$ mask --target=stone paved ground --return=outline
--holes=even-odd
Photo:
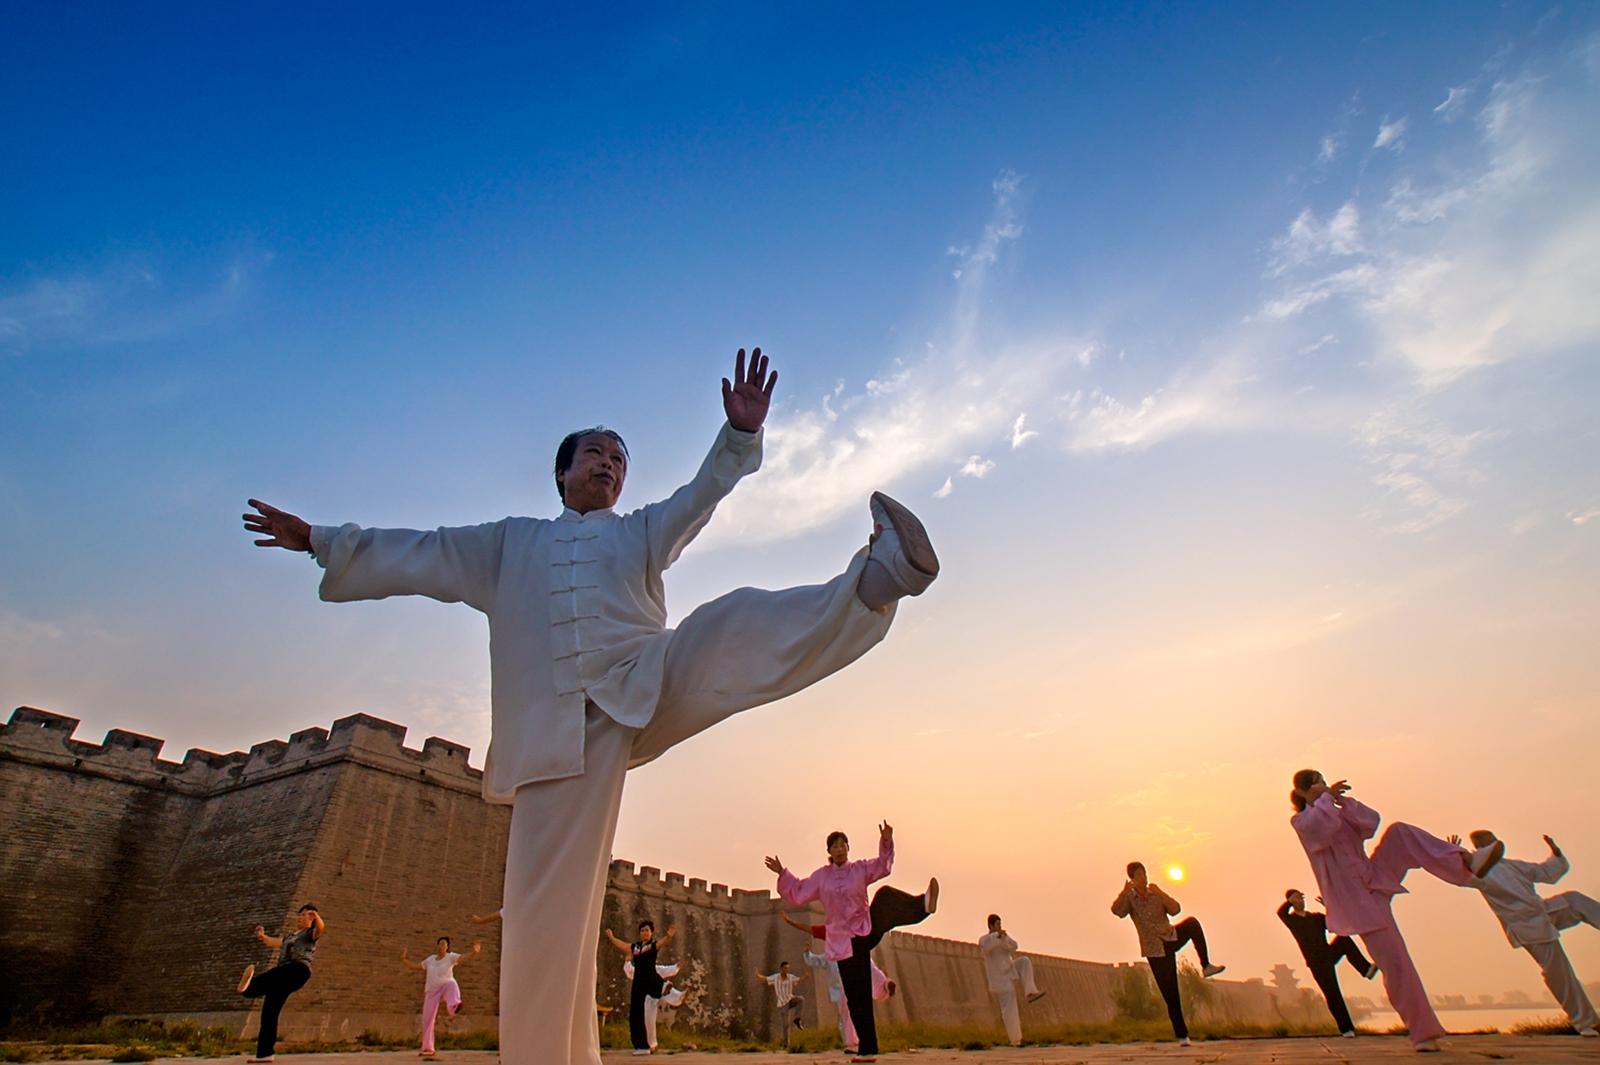
[[[1221,1041],[1180,1048],[1173,1044],[1127,1044],[990,1050],[969,1052],[933,1049],[881,1055],[884,1065],[1121,1065],[1125,1063],[1166,1062],[1183,1065],[1383,1065],[1400,1062],[1431,1065],[1477,1065],[1489,1061],[1517,1062],[1521,1065],[1600,1065],[1600,1040],[1582,1040],[1576,1037],[1487,1035],[1450,1037],[1442,1054],[1418,1056],[1401,1037],[1365,1037],[1353,1040],[1312,1038]],[[655,1056],[674,1065],[793,1065],[800,1062],[847,1062],[839,1051],[809,1055],[666,1053]],[[415,1065],[419,1057],[413,1052],[354,1053],[282,1055],[280,1065]],[[449,1051],[438,1056],[445,1065],[495,1065],[498,1056],[490,1052]],[[179,1065],[240,1065],[242,1058],[209,1059],[161,1059]],[[609,1051],[604,1054],[606,1065],[635,1060],[627,1051]]]

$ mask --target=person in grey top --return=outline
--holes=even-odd
[[[265,945],[279,950],[278,964],[257,976],[254,964],[246,966],[237,989],[245,997],[263,999],[255,1057],[247,1059],[252,1063],[273,1063],[279,1015],[289,995],[303,987],[311,977],[311,967],[317,943],[325,931],[325,923],[314,904],[306,903],[298,912],[295,931],[280,937],[269,936],[259,924],[254,930],[255,937]]]

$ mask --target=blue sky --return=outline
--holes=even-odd
[[[231,749],[362,709],[483,748],[488,732],[484,626],[471,613],[422,602],[323,607],[308,562],[249,548],[236,517],[252,494],[320,521],[425,526],[554,512],[548,457],[567,428],[604,421],[624,431],[635,457],[624,504],[648,502],[688,476],[721,419],[716,386],[737,346],[763,345],[782,374],[763,473],[739,490],[668,580],[675,613],[742,582],[774,586],[829,577],[865,535],[865,495],[883,486],[923,511],[948,562],[937,592],[909,607],[882,652],[789,705],[736,722],[637,774],[617,853],[747,885],[765,876],[744,854],[890,814],[940,840],[940,864],[975,886],[947,920],[989,912],[993,861],[951,840],[1013,815],[967,766],[989,744],[1057,792],[1047,847],[1118,867],[1131,839],[1195,867],[1187,888],[1250,932],[1220,869],[1246,861],[1305,876],[1280,820],[1281,779],[1309,758],[1336,759],[1425,825],[1495,813],[1532,843],[1547,829],[1600,855],[1600,816],[1528,799],[1538,780],[1582,763],[1567,739],[1597,712],[1597,461],[1600,19],[1591,5],[1406,4],[901,9],[685,7],[527,13],[344,5],[337,9],[12,5],[1,21],[0,124],[0,699],[170,738],[171,746]],[[823,791],[708,841],[693,828],[778,770],[826,783],[828,766],[784,759],[785,741],[845,725],[897,752],[855,805]],[[1050,863],[1013,908],[1038,915],[1039,947],[1105,958],[1126,953],[1125,930],[1093,921],[1060,929],[1046,885],[1080,873]],[[1430,948],[1474,989],[1537,985],[1484,936],[1465,942],[1440,919]],[[1500,738],[1512,713],[1523,758],[1490,802],[1458,769]],[[1196,750],[1156,771],[1130,767],[1130,751]],[[1238,960],[1261,969],[1284,953],[1271,942]],[[930,770],[946,784],[916,825]],[[1037,846],[1033,828],[994,844]]]

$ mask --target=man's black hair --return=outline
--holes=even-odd
[[[1141,871],[1145,869],[1144,863],[1137,861],[1129,862],[1126,868],[1127,875],[1130,879],[1135,875],[1136,871]]]

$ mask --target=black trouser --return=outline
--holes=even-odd
[[[1334,938],[1323,953],[1306,959],[1313,978],[1324,995],[1328,1008],[1341,1034],[1354,1031],[1355,1027],[1343,998],[1335,968],[1341,958],[1346,959],[1364,976],[1372,965],[1352,938],[1340,935]]]
[[[876,892],[870,904],[871,930],[867,935],[852,938],[852,956],[837,962],[847,1007],[858,1037],[860,1055],[877,1055],[878,1049],[872,996],[871,951],[891,929],[921,922],[928,916],[925,896],[908,894],[892,887],[883,887]]]
[[[660,998],[664,986],[658,975],[654,981],[644,978],[637,965],[631,989],[629,1016],[630,1035],[632,1044],[635,1049],[650,1049],[645,1023],[645,1009],[646,999],[650,997]],[[649,967],[654,975],[654,964]]]
[[[263,998],[258,1035],[256,1056],[263,1059],[274,1053],[279,1015],[289,995],[303,987],[311,977],[311,968],[302,962],[286,962],[253,977],[242,993],[246,998]]]
[[[1196,918],[1190,917],[1174,926],[1176,937],[1165,942],[1165,955],[1146,958],[1165,1003],[1175,1036],[1180,1039],[1187,1038],[1188,1030],[1182,1012],[1176,954],[1184,946],[1193,941],[1203,969],[1210,962],[1202,927]]]

